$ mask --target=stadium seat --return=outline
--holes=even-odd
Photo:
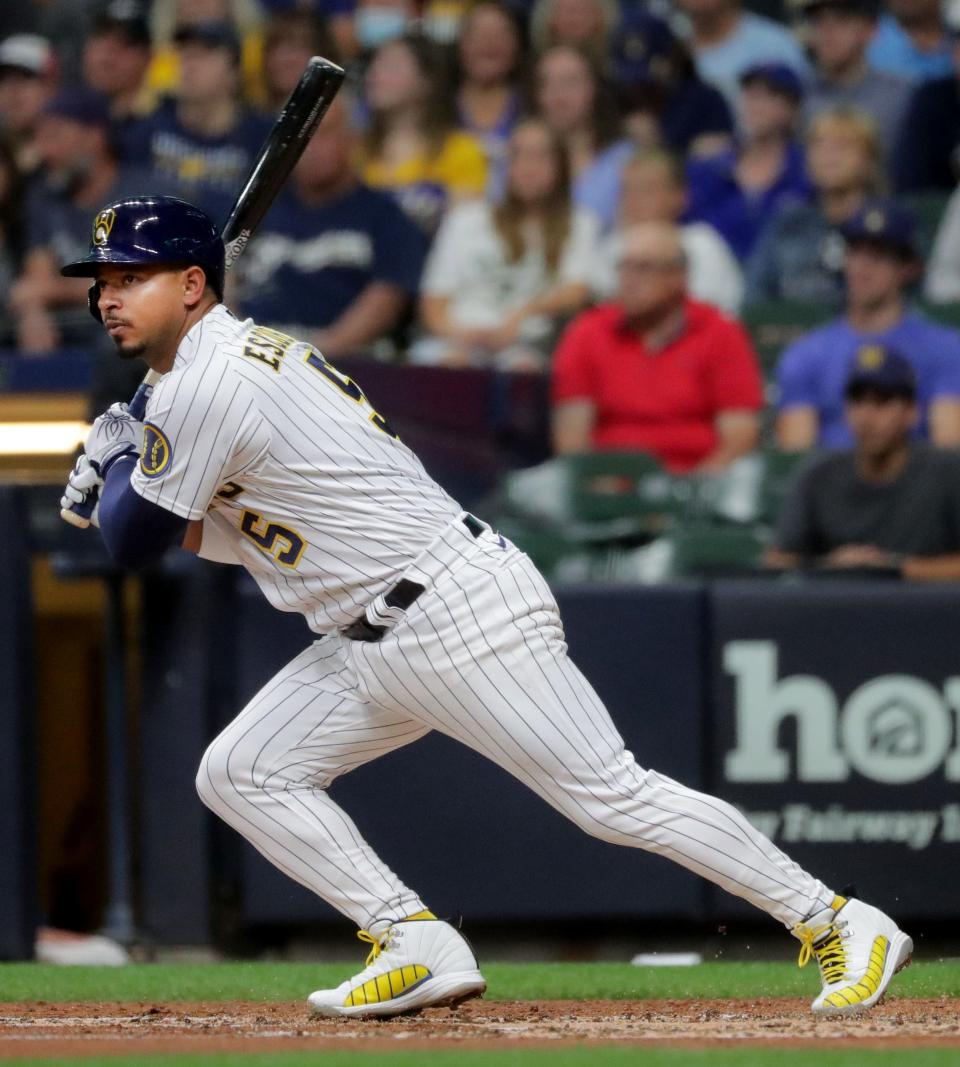
[[[757,527],[701,523],[678,526],[664,537],[670,547],[669,577],[719,577],[747,573],[756,569],[761,559],[765,541],[763,533]]]
[[[741,320],[750,334],[766,377],[770,377],[784,349],[795,340],[834,317],[835,313],[822,305],[779,300],[761,302],[746,306],[741,315]]]

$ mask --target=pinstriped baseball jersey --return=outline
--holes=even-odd
[[[141,496],[187,519],[204,518],[204,543],[220,547],[201,554],[243,563],[275,608],[303,613],[312,629],[321,633],[350,624],[375,596],[394,584],[403,568],[429,544],[460,508],[426,473],[417,457],[395,435],[355,383],[337,372],[312,346],[248,321],[239,321],[220,304],[194,326],[180,344],[172,370],[161,379],[148,403],[143,454],[130,483]]]

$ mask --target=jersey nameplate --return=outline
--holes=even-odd
[[[243,357],[260,360],[276,372],[279,372],[283,358],[290,347],[296,343],[295,339],[278,331],[262,326],[256,326],[249,333],[242,351]]]

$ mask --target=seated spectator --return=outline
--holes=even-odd
[[[562,146],[541,120],[526,120],[517,127],[510,140],[508,183],[503,201],[496,206],[480,201],[455,207],[443,222],[431,252],[422,285],[421,320],[429,335],[411,349],[412,361],[439,363],[449,366],[492,365],[511,370],[542,369],[561,322],[586,304],[596,254],[597,226],[593,215],[571,206],[568,163]]]
[[[24,181],[17,165],[16,158],[11,140],[0,134],[0,345],[13,345],[15,338],[14,320],[10,306],[10,298],[15,280],[21,269],[23,250],[23,195]]]
[[[682,156],[701,156],[712,155],[729,146],[734,130],[732,114],[722,94],[699,78],[694,61],[685,43],[672,32],[666,22],[642,10],[626,11],[614,39],[613,70],[624,115],[625,130],[636,145],[646,147],[664,146]]]
[[[155,53],[148,76],[148,86],[158,97],[177,93],[184,80],[180,67],[181,55],[176,39],[177,31],[189,24],[225,23],[230,26],[238,54],[237,98],[252,106],[264,105],[262,70],[263,39],[262,34],[263,11],[259,0],[150,0],[150,24]]]
[[[877,0],[805,0],[803,10],[808,30],[808,45],[815,63],[814,78],[804,99],[804,118],[807,122],[824,110],[834,110],[840,107],[854,109],[872,117],[882,142],[884,159],[889,159],[912,89],[911,81],[901,76],[872,68],[867,57],[867,48],[875,32],[879,4]]]
[[[823,111],[812,120],[806,138],[807,170],[815,192],[815,201],[786,203],[765,230],[749,262],[747,273],[747,301],[788,300],[842,306],[844,291],[843,268],[845,247],[841,229],[879,190],[882,183],[880,144],[875,127],[868,116],[849,110]]]
[[[497,201],[503,193],[507,167],[507,142],[521,114],[522,100],[518,81],[524,58],[523,42],[519,23],[510,8],[498,0],[480,0],[468,13],[462,23],[458,46],[461,77],[456,99],[460,127],[475,137],[484,146],[489,174],[489,196]]]
[[[569,46],[586,54],[599,69],[603,69],[609,60],[611,39],[621,17],[617,0],[535,0],[530,15],[530,32],[533,51],[537,56],[559,45]]]
[[[792,199],[807,200],[811,193],[802,147],[795,139],[802,85],[791,68],[778,64],[765,64],[748,69],[742,76],[741,135],[737,146],[708,159],[691,161],[688,169],[689,197],[688,219],[709,222],[723,236],[739,259],[744,262],[753,250],[763,230],[784,203]]]
[[[925,81],[917,86],[910,98],[900,130],[891,167],[894,188],[900,192],[935,190],[952,190],[960,177],[958,162],[958,147],[960,143],[960,26],[952,33],[954,70],[946,76]]]
[[[767,566],[785,569],[812,567],[829,570],[881,570],[920,580],[960,580],[960,454],[910,440],[918,415],[916,381],[911,363],[893,350],[865,345],[849,371],[843,390],[845,413],[853,441],[852,448],[828,452],[808,464],[792,486],[779,517],[773,543],[766,555]]]
[[[939,224],[924,279],[924,297],[932,303],[947,303],[960,302],[960,185],[950,198]]]
[[[943,13],[945,6],[940,0],[886,0],[887,13],[882,14],[867,53],[868,60],[874,69],[901,76],[915,83],[947,76],[952,71],[951,46],[945,31]]]
[[[264,31],[263,63],[265,110],[271,115],[277,114],[292,92],[311,57],[317,55],[336,61],[339,53],[327,25],[319,15],[306,10],[291,8],[275,13],[267,19]]]
[[[911,216],[896,204],[871,200],[842,230],[847,245],[844,265],[847,295],[845,316],[799,339],[786,350],[778,365],[779,411],[777,435],[781,448],[798,452],[815,446],[848,447],[853,443],[843,412],[843,391],[847,370],[853,358],[865,346],[885,346],[900,352],[912,365],[916,374],[918,409],[916,435],[948,448],[960,445],[960,335],[907,309],[904,291],[919,273]]]
[[[611,299],[619,287],[619,265],[622,255],[624,233],[636,226],[652,222],[678,224],[686,208],[687,192],[683,165],[678,158],[663,150],[640,151],[628,161],[623,172],[618,228],[602,242],[594,289],[602,298]],[[712,226],[704,222],[694,222],[679,226],[687,267],[687,289],[693,299],[714,305],[729,312],[736,313],[743,299],[743,277],[739,266],[728,245]]]
[[[695,58],[700,78],[722,91],[734,112],[738,104],[740,80],[744,72],[760,64],[778,64],[788,66],[802,81],[809,77],[809,65],[798,42],[785,26],[770,19],[743,9],[742,0],[677,0],[677,6],[689,18],[690,30],[688,41]]]
[[[119,139],[122,162],[149,166],[163,180],[179,190],[179,195],[207,211],[214,219],[223,220],[273,122],[245,108],[238,101],[240,52],[238,39],[230,24],[223,22],[184,23],[174,34],[182,76],[176,99],[165,101],[153,114],[127,126]]]
[[[476,139],[456,128],[455,102],[445,76],[444,56],[438,45],[419,35],[408,35],[385,44],[375,52],[366,73],[366,98],[371,113],[362,153],[364,179],[369,185],[391,191],[404,209],[428,233],[434,233],[447,206],[459,200],[482,195],[488,178],[484,150]]]
[[[137,0],[112,0],[97,14],[85,41],[82,56],[83,79],[88,86],[107,97],[114,122],[118,123],[144,116],[155,106],[156,100],[146,87],[146,78],[152,55],[152,48],[146,10]]]
[[[44,107],[55,93],[57,82],[57,61],[49,42],[43,37],[30,34],[16,34],[0,42],[0,129],[12,139],[19,169],[27,176],[37,168],[38,158],[35,142],[36,128]]]
[[[104,97],[84,87],[76,86],[61,90],[45,108],[36,131],[44,179],[30,187],[26,212],[26,248],[23,270],[11,293],[11,305],[15,316],[19,347],[34,352],[47,352],[59,346],[102,346],[105,336],[102,327],[90,316],[87,304],[88,281],[60,277],[60,264],[85,255],[89,244],[90,220],[97,209],[112,201],[154,189],[153,179],[142,171],[119,167],[112,154],[109,109]]]
[[[553,443],[557,453],[573,453],[599,449],[646,451],[658,458],[669,469],[677,473],[718,471],[755,447],[758,436],[758,412],[762,405],[762,386],[757,360],[746,332],[738,323],[712,307],[689,300],[686,293],[685,262],[679,231],[661,222],[637,227],[625,234],[617,301],[583,312],[567,330],[555,354],[553,385]]]
[[[569,45],[552,47],[539,58],[535,71],[535,110],[563,143],[569,156],[573,180],[573,196],[575,204],[594,212],[605,231],[612,227],[620,194],[621,169],[634,150],[632,143],[622,136],[620,120],[611,89],[586,54]]]
[[[308,340],[328,356],[365,352],[396,328],[417,289],[426,249],[426,237],[387,194],[362,186],[351,163],[353,139],[348,126],[346,103],[337,98],[309,143],[286,186],[237,268],[243,275],[239,303],[245,315]]]

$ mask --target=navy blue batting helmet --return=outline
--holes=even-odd
[[[95,277],[99,266],[128,264],[197,265],[204,269],[207,280],[220,300],[223,295],[225,252],[221,236],[209,217],[201,210],[177,198],[166,196],[143,196],[122,200],[104,207],[94,219],[88,254],[82,260],[62,266],[60,274],[70,277]],[[91,291],[90,308],[95,318],[100,319],[94,287]]]

